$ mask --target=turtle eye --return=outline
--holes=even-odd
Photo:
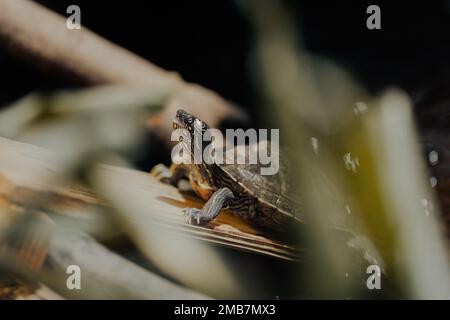
[[[192,118],[188,118],[188,123],[191,124],[192,124],[193,120]]]

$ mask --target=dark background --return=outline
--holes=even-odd
[[[306,47],[312,52],[326,56],[341,64],[368,87],[371,91],[376,92],[388,85],[398,85],[417,95],[448,82],[450,67],[450,0],[413,3],[409,1],[309,1],[285,1],[298,19]],[[69,4],[78,4],[82,11],[82,24],[103,36],[166,69],[178,71],[186,80],[196,82],[212,89],[252,111],[257,106],[253,105],[251,86],[247,75],[249,51],[252,37],[250,28],[233,1],[146,1],[132,0],[124,1],[59,0],[39,0],[42,4],[64,15]],[[0,67],[1,73],[0,100],[3,104],[18,97],[31,90],[70,86],[72,84],[49,78],[34,71],[33,67],[27,66],[0,52]],[[378,4],[381,8],[382,30],[368,30],[366,26],[366,9],[369,4]]]

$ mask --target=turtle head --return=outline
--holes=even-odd
[[[185,153],[190,155],[191,160],[195,162],[195,154],[201,154],[203,151],[207,142],[203,141],[203,136],[208,128],[209,128],[207,124],[201,120],[183,110],[179,109],[173,119],[173,129],[184,129],[179,134],[178,141],[179,139],[181,147],[187,152]],[[201,152],[196,153],[195,149]]]
[[[178,109],[173,120],[173,128],[176,129],[182,128],[188,130],[192,138],[194,137],[194,133],[199,133],[197,134],[203,135],[208,128],[207,124],[201,120],[181,109]]]

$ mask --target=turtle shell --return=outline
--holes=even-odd
[[[281,151],[270,156],[272,160],[278,157],[279,168],[275,174],[269,175],[265,175],[261,173],[261,169],[270,165],[256,164],[222,164],[218,166],[234,181],[240,185],[245,193],[237,196],[243,197],[248,196],[257,200],[256,209],[256,219],[260,218],[264,220],[263,225],[274,224],[282,224],[287,220],[293,220],[304,221],[298,209],[301,204],[299,195],[290,180],[292,176],[291,165],[287,159],[281,156]],[[245,152],[247,156],[251,148],[265,148],[271,153],[271,147],[270,143],[260,143],[247,146],[238,146],[234,148],[234,155]]]

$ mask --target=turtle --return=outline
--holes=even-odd
[[[289,174],[286,162],[280,156],[279,171],[273,175],[260,175],[260,164],[220,164],[215,161],[203,159],[201,163],[190,163],[172,164],[170,169],[161,164],[157,165],[152,169],[151,174],[164,182],[177,186],[181,180],[187,178],[194,192],[206,202],[202,209],[192,208],[187,208],[183,210],[188,223],[206,224],[214,219],[222,209],[228,209],[234,214],[241,217],[254,226],[280,230],[295,221],[302,222],[303,218],[299,210],[301,204],[289,181]],[[173,129],[182,129],[190,135],[189,139],[179,138],[185,148],[193,158],[194,142],[194,135],[195,129],[202,136],[210,126],[198,118],[180,108],[173,119]],[[241,147],[239,152],[243,152]]]

